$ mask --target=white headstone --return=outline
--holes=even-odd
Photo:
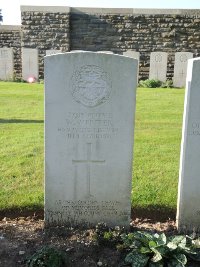
[[[176,53],[175,54],[175,59],[174,72],[173,85],[176,87],[185,87],[186,85],[186,81],[187,65],[188,59],[189,59],[193,58],[193,54],[189,52],[178,52]]]
[[[140,53],[135,51],[129,50],[125,51],[127,52],[123,52],[123,55],[126,56],[137,59],[139,63],[140,57]]]
[[[159,80],[163,82],[167,81],[166,80],[167,70],[167,60],[168,54],[165,52],[152,52],[150,55],[150,64],[149,79],[154,79]]]
[[[46,55],[49,56],[47,55],[52,55],[60,53],[63,53],[59,50],[57,50],[53,49],[55,50],[52,49],[50,50],[46,50]]]
[[[14,70],[13,53],[13,49],[11,48],[0,48],[0,80],[12,80],[14,75]]]
[[[38,80],[38,67],[39,69],[38,62],[38,49],[24,48],[22,48],[22,78],[27,81],[30,77],[36,79],[34,80]]]
[[[113,54],[113,52],[111,51],[97,51],[98,53],[102,53]]]
[[[109,225],[122,225],[126,227],[129,225],[131,206],[130,196],[131,192],[132,162],[135,103],[137,79],[137,60],[117,55],[87,52],[75,52],[55,55],[45,57],[45,96],[46,102],[45,115],[45,164],[46,168],[45,179],[45,219],[46,225],[94,225],[100,222],[105,222]]]
[[[177,224],[179,230],[198,231],[200,230],[200,103],[200,58],[188,60],[187,84],[185,98],[182,136],[181,153],[180,163],[179,180],[178,208],[177,215]]]

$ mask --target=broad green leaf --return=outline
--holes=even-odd
[[[155,262],[150,262],[148,266],[149,267],[164,267],[164,263],[162,262],[157,262],[153,263]]]
[[[200,248],[200,238],[199,238],[195,240],[192,240],[192,245],[196,248]]]
[[[134,238],[139,241],[144,245],[148,246],[149,241],[153,240],[153,236],[150,234],[146,232],[142,232],[138,231],[134,233]]]
[[[176,254],[178,255],[174,255],[174,258],[180,263],[184,265],[187,263],[187,259],[185,255],[183,254]]]
[[[154,251],[154,255],[152,259],[151,257],[151,261],[154,262],[158,262],[162,260],[162,256],[157,249],[153,248],[152,249],[153,253]]]
[[[186,247],[186,245],[187,241],[185,236],[178,245],[180,248],[185,249]]]
[[[165,245],[163,245],[156,248],[156,250],[163,256],[169,253],[170,249]]]
[[[132,265],[132,267],[145,267],[149,259],[149,257],[147,255],[139,253],[140,252],[135,251],[130,253],[126,256],[125,261],[127,263],[133,264]]]
[[[167,247],[168,247],[170,251],[172,251],[176,249],[177,249],[177,245],[175,243],[171,242],[169,242],[168,244],[167,242]]]
[[[160,234],[155,234],[154,236],[156,239],[156,243],[157,241],[158,246],[163,245],[165,245],[167,241],[166,235],[163,233],[162,234],[158,235]]]
[[[145,254],[151,253],[151,250],[147,247],[141,247],[140,249],[140,253]]]
[[[167,265],[167,267],[182,267],[185,266],[181,263],[179,263],[174,259],[170,261]]]
[[[167,241],[166,235],[163,233],[160,235],[159,242],[158,244],[161,245],[165,245]]]
[[[185,243],[186,245],[186,238],[187,237],[183,236],[179,235],[181,236],[174,236],[169,239],[170,241],[171,242],[177,245],[180,243]]]
[[[157,247],[157,243],[154,241],[149,241],[149,245],[148,243],[150,249],[153,248]]]
[[[187,254],[190,258],[196,261],[200,262],[200,252],[198,253],[196,255],[194,254],[189,253],[191,254]]]

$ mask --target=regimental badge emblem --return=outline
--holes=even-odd
[[[112,84],[107,72],[104,71],[101,67],[94,65],[85,65],[76,71],[75,71],[72,77],[71,91],[72,95],[76,102],[83,104],[85,106],[90,107],[94,107],[99,105],[107,101],[110,97]]]

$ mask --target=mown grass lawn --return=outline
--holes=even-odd
[[[43,144],[44,136],[43,85],[39,84],[16,83],[0,82],[0,211],[14,208],[27,209],[43,208],[43,157],[44,159]],[[132,206],[144,208],[153,207],[157,208],[161,207],[176,208],[179,161],[181,134],[183,106],[184,93],[184,89],[149,89],[139,88],[137,92],[136,122],[135,129],[134,161],[132,199]]]

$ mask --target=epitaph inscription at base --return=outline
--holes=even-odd
[[[45,181],[45,224],[48,226],[52,225],[91,226],[103,221],[110,225],[122,225],[126,227],[129,225],[131,207],[130,197],[131,191],[133,138],[135,103],[135,99],[137,80],[137,61],[126,57],[109,54],[86,52],[74,52],[49,56],[45,58]]]

